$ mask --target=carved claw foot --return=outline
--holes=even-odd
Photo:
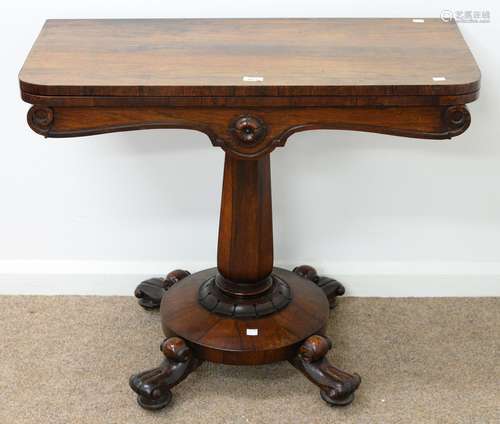
[[[202,361],[193,356],[191,349],[187,346],[184,340],[178,337],[173,337],[165,339],[160,348],[166,358],[159,367],[145,371],[130,377],[129,384],[133,391],[137,393],[137,400],[139,405],[144,408],[150,410],[157,410],[166,407],[170,402],[172,397],[171,388],[176,385],[184,379],[201,364]]]
[[[291,364],[304,374],[307,378],[315,384],[321,389],[320,393],[323,400],[333,406],[342,406],[350,404],[354,398],[354,393],[361,383],[361,377],[357,374],[349,374],[331,365],[325,356],[332,346],[331,342],[328,338],[318,335],[313,335],[307,339],[300,348],[298,354],[290,360]]]
[[[175,270],[167,274],[166,278],[151,278],[140,283],[136,289],[134,294],[139,300],[139,305],[148,310],[159,308],[163,294],[174,284],[191,274],[187,271],[183,270]]]
[[[313,282],[321,288],[324,292],[328,299],[330,305],[330,309],[334,308],[336,304],[336,297],[344,295],[345,291],[344,287],[341,283],[334,279],[327,277],[322,277],[318,276],[317,271],[312,266],[306,265],[301,265],[293,269],[293,272]]]

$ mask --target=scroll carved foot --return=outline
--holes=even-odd
[[[349,374],[331,365],[325,356],[332,346],[331,342],[328,338],[318,335],[313,335],[306,340],[300,348],[298,354],[290,360],[291,364],[304,374],[307,378],[315,384],[321,389],[320,393],[323,400],[333,406],[342,406],[350,404],[354,398],[354,393],[361,383],[361,377],[357,374]]]
[[[203,362],[194,356],[191,350],[187,345],[184,340],[178,337],[172,337],[167,339],[161,344],[160,348],[166,358],[159,367],[145,371],[130,377],[129,384],[133,391],[137,393],[137,400],[140,406],[149,410],[157,410],[166,407],[170,402],[172,397],[171,388],[176,385],[184,379]]]
[[[167,290],[174,284],[191,274],[187,271],[183,270],[175,270],[167,274],[166,278],[152,278],[144,281],[139,284],[135,291],[135,295],[139,300],[139,305],[148,310],[159,308],[162,297]]]
[[[293,269],[293,272],[313,282],[321,288],[324,292],[328,299],[330,305],[330,309],[333,309],[336,305],[336,297],[344,295],[345,291],[344,287],[341,283],[334,279],[327,277],[322,277],[318,276],[317,271],[312,266],[306,265],[301,265]]]

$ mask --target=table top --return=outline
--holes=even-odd
[[[479,90],[480,72],[456,24],[434,19],[417,20],[400,18],[396,19],[177,19],[47,20],[20,73],[21,90],[26,93],[48,96],[332,96],[456,95],[469,94]]]

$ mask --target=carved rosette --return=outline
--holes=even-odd
[[[52,108],[41,106],[35,105],[30,108],[27,117],[28,123],[32,130],[42,135],[46,136],[49,134],[54,118],[54,113]]]
[[[249,146],[255,145],[265,137],[267,130],[265,123],[259,118],[251,116],[240,116],[230,124],[230,131],[237,140],[244,145]]]
[[[463,133],[469,126],[471,122],[471,117],[470,113],[465,105],[459,105],[457,106],[451,106],[446,109],[444,115],[444,120],[446,125],[448,129],[449,137],[453,137]]]

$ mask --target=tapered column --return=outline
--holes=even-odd
[[[226,153],[219,230],[218,255],[218,263],[219,277],[217,281],[218,287],[227,293],[237,295],[255,295],[265,291],[272,285],[269,276],[273,267],[272,201],[271,197],[270,158],[269,153],[256,160],[240,160]]]

